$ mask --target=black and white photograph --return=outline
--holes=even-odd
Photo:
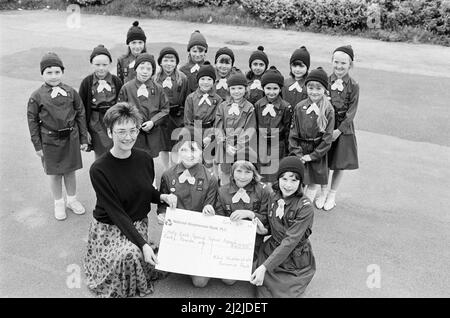
[[[195,313],[213,316],[276,313],[274,299],[349,298],[450,298],[450,0],[0,0],[0,219],[0,298],[130,298],[174,301],[170,308],[173,313]]]

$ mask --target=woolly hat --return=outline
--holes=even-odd
[[[354,58],[354,53],[351,45],[347,45],[339,47],[334,50],[333,55],[336,51],[340,51],[345,53],[350,56],[350,57],[353,62]]]
[[[322,67],[318,67],[317,69],[311,71],[307,76],[305,82],[305,86],[308,82],[312,81],[316,81],[322,84],[327,91],[328,89],[328,76],[326,72],[324,71]]]
[[[105,55],[109,57],[110,62],[112,62],[112,58],[110,53],[107,48],[104,47],[104,45],[100,44],[98,46],[94,48],[90,56],[90,62],[92,63],[93,58],[99,55]]]
[[[262,46],[258,46],[257,50],[251,53],[249,60],[249,66],[251,69],[251,65],[253,61],[258,59],[263,61],[266,65],[266,69],[267,69],[269,62],[268,56],[264,52],[264,47]]]
[[[215,57],[215,61],[217,64],[217,60],[220,55],[228,55],[231,59],[231,64],[234,65],[235,58],[234,55],[233,51],[227,47],[222,47],[224,48],[220,48],[216,53]]]
[[[62,60],[60,59],[56,53],[52,52],[47,52],[42,58],[40,64],[41,75],[42,75],[45,69],[49,67],[56,66],[60,67],[63,72],[64,70],[64,68]]]
[[[235,86],[239,86],[239,85],[247,87],[247,80],[245,76],[242,72],[237,72],[233,74],[228,78],[227,83],[228,87]]]
[[[310,55],[308,51],[305,46],[301,46],[301,47],[295,50],[291,56],[290,60],[290,64],[292,64],[294,61],[299,60],[303,62],[306,66],[309,71],[310,63]]]
[[[177,66],[179,63],[179,56],[177,52],[174,48],[170,47],[164,47],[160,52],[158,59],[157,58],[158,65],[161,65],[161,62],[165,55],[171,54],[175,56]]]
[[[262,87],[263,87],[270,83],[274,83],[278,85],[280,88],[283,87],[284,82],[284,78],[282,74],[279,72],[275,66],[271,66],[262,76],[261,79],[261,83]]]
[[[205,48],[207,52],[208,46],[208,45],[205,38],[200,32],[198,29],[191,34],[190,39],[188,43],[187,49],[188,53],[192,47],[195,46],[201,46]]]
[[[146,42],[146,36],[143,30],[139,25],[139,23],[138,21],[134,21],[132,25],[128,31],[127,34],[126,44],[128,45],[131,42],[135,40],[140,40],[144,42]]]
[[[300,177],[302,182],[304,179],[304,165],[299,157],[295,156],[289,156],[284,158],[280,161],[278,170],[277,175],[277,180],[286,172],[290,172],[297,173]]]
[[[156,70],[156,64],[153,55],[148,53],[143,53],[139,54],[135,61],[134,70],[136,70],[139,65],[140,64],[144,62],[150,62],[152,66],[152,75],[154,75]]]
[[[209,61],[205,61],[201,67],[200,68],[197,74],[197,83],[201,77],[206,76],[211,77],[215,82],[216,78],[216,72],[214,68],[210,63]]]

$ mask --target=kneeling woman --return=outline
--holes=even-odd
[[[268,220],[271,237],[263,243],[258,256],[257,267],[251,278],[251,283],[257,286],[257,297],[287,297],[292,298],[301,296],[312,279],[316,269],[315,260],[308,237],[311,233],[314,211],[310,200],[303,195],[301,189],[301,182],[303,181],[304,169],[303,162],[297,157],[293,156],[284,158],[280,163],[276,181],[272,187],[274,191],[271,197],[268,216]],[[258,221],[258,234],[267,234],[267,229],[263,227],[262,223]]]
[[[132,149],[137,137],[142,120],[137,108],[126,103],[118,103],[107,111],[104,117],[104,121],[108,135],[113,141],[113,147],[94,162],[90,169],[90,176],[97,200],[89,233],[87,251],[84,262],[88,288],[100,297],[112,297],[143,296],[153,292],[153,281],[163,277],[164,273],[158,271],[153,267],[157,261],[153,244],[148,241],[148,222],[147,215],[151,208],[150,204],[164,202],[175,208],[177,200],[175,195],[160,194],[152,185],[154,178],[154,167],[152,157],[145,152],[137,149]]]

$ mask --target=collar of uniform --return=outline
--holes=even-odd
[[[268,96],[264,96],[264,100],[262,104],[262,106],[264,106],[268,104],[272,104],[276,107],[275,108],[279,109],[281,105],[281,96],[280,98],[279,94],[273,102],[269,102],[268,98],[266,97]]]
[[[233,180],[230,181],[229,186],[229,190],[228,188],[229,193],[234,195],[240,188],[238,187],[233,178]],[[253,192],[255,189],[255,183],[253,179],[249,184],[244,187],[244,189],[248,192]]]
[[[66,89],[64,84],[61,81],[58,85],[54,86],[52,86],[48,84],[45,82],[44,81],[43,87],[47,89],[48,92],[51,92],[53,88],[54,87],[60,87],[66,91],[68,90]]]
[[[252,105],[246,101],[245,96],[238,104],[238,106],[242,111],[247,112],[250,110]],[[227,106],[230,107],[231,107],[232,104],[236,102],[230,97],[227,101]]]
[[[342,76],[342,81],[347,84],[348,84],[348,83],[350,79],[350,77],[348,73],[343,77]],[[333,83],[339,78],[333,73],[330,76],[330,81]]]
[[[112,82],[112,76],[110,72],[109,71],[103,80],[104,80],[110,84],[111,86]],[[94,72],[93,75],[93,83],[94,85],[97,84],[100,79],[98,77]]]
[[[191,176],[193,176],[197,175],[200,171],[201,164],[199,163],[197,163],[197,164],[188,169]],[[184,172],[187,168],[185,168],[183,164],[181,162],[177,164],[175,168],[175,172],[179,175]]]
[[[289,76],[285,81],[284,86],[288,88],[293,84],[296,82],[297,82],[301,85],[299,86],[303,86],[305,79],[305,77],[304,77],[301,79],[297,81],[296,79],[291,76]]]
[[[168,76],[163,70],[161,73],[160,80],[163,81],[168,77],[169,77],[172,79],[172,81],[175,81],[175,71],[177,70],[174,70],[170,76]]]
[[[301,198],[294,194],[286,198],[283,197],[280,189],[280,192],[276,191],[274,191],[274,200],[275,202],[279,200],[279,199],[283,199],[285,202],[285,206],[289,206],[290,205],[297,200]]]
[[[136,87],[138,88],[143,84],[145,84],[147,88],[153,88],[153,83],[152,78],[149,78],[146,82],[142,82],[140,81],[136,78],[134,79]]]
[[[201,99],[205,93],[200,90],[200,88],[197,88],[195,92],[197,96],[198,99]],[[214,97],[214,90],[212,89],[207,93],[210,97]]]

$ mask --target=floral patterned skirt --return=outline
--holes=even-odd
[[[90,226],[87,248],[87,252],[84,259],[84,267],[86,275],[86,282],[89,289],[99,297],[117,297],[144,296],[153,293],[154,289],[153,285],[156,280],[164,278],[167,274],[157,270],[144,260],[143,254],[140,248],[126,238],[117,226],[103,223],[93,219]],[[134,226],[143,237],[148,241],[148,219],[144,219],[139,221],[134,222]],[[155,247],[151,242],[149,244],[156,252]]]

